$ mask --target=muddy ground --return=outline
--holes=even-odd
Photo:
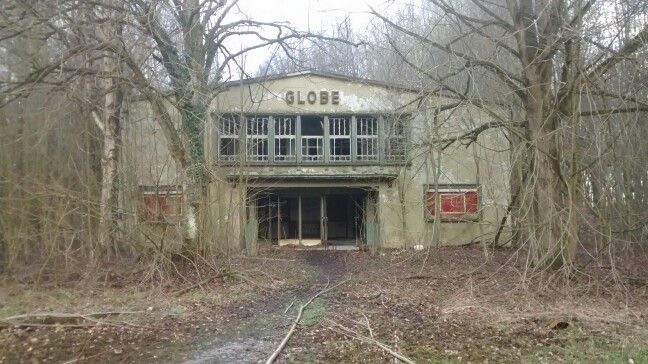
[[[623,270],[589,261],[579,266],[579,274],[566,282],[561,275],[533,274],[524,268],[524,255],[510,249],[490,250],[487,258],[480,246],[458,248],[444,247],[421,252],[398,250],[379,253],[277,249],[264,249],[257,258],[222,258],[210,268],[179,268],[175,276],[156,283],[141,280],[149,276],[141,269],[110,273],[98,284],[77,283],[28,285],[6,284],[0,288],[0,318],[26,313],[47,312],[84,314],[86,318],[38,320],[29,318],[17,320],[30,326],[0,325],[0,363],[27,362],[155,362],[240,363],[265,361],[287,332],[300,306],[325,287],[335,287],[312,302],[306,309],[293,336],[279,357],[277,362],[394,362],[391,351],[417,362],[603,362],[633,363],[648,362],[648,268],[636,254],[628,254],[614,263]],[[215,275],[219,276],[180,295],[182,290]],[[86,314],[110,311],[122,314],[90,316]],[[226,268],[225,275],[216,274]]]

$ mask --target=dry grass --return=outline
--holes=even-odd
[[[217,262],[216,266],[227,266],[243,275],[216,279],[177,298],[172,293],[204,278],[212,272],[212,268],[179,268],[183,277],[160,282],[154,287],[140,284],[136,277],[115,284],[89,286],[41,287],[36,290],[14,284],[0,288],[0,317],[23,313],[50,311],[62,312],[131,311],[144,310],[145,314],[120,318],[116,325],[79,329],[56,327],[0,330],[0,361],[8,362],[33,360],[56,362],[81,359],[87,362],[108,361],[180,361],[221,346],[235,347],[227,353],[232,360],[251,361],[265,358],[285,333],[286,325],[294,315],[294,309],[329,279],[334,282],[350,278],[344,285],[318,299],[303,315],[308,319],[297,330],[280,357],[280,361],[319,361],[376,362],[393,359],[379,347],[340,333],[339,325],[377,341],[415,361],[477,361],[494,360],[500,362],[608,361],[647,360],[648,314],[646,284],[635,279],[621,287],[611,279],[607,270],[590,268],[566,283],[547,274],[525,275],[522,262],[515,257],[512,250],[495,250],[487,260],[479,247],[433,249],[429,254],[404,251],[387,251],[376,257],[360,252],[265,250],[259,259],[236,258]],[[266,336],[266,342],[254,344],[257,349],[237,349],[235,343]],[[643,274],[633,263],[633,278]],[[426,279],[407,279],[413,275],[425,275]]]

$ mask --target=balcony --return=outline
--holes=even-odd
[[[379,115],[245,115],[224,115],[219,118],[216,138],[217,142],[217,164],[222,165],[274,166],[361,165],[401,165],[407,162],[407,147],[409,139],[406,126],[410,116],[390,117]]]

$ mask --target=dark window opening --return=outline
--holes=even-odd
[[[301,132],[302,136],[323,136],[324,134],[323,121],[323,117],[319,116],[312,116],[308,115],[301,117]]]
[[[238,155],[239,147],[239,143],[238,139],[230,138],[221,138],[219,151],[220,153],[221,159],[226,160],[232,160]]]

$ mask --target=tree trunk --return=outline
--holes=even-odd
[[[117,190],[116,181],[118,174],[120,139],[121,130],[120,119],[120,111],[122,99],[120,91],[116,91],[106,95],[105,116],[102,121],[95,113],[95,120],[101,127],[103,138],[103,143],[101,163],[101,172],[102,170],[98,228],[99,242],[102,249],[106,254],[110,255],[117,252],[117,248],[114,236],[114,224],[115,212],[117,204]]]
[[[520,202],[523,209],[518,217],[526,222],[522,230],[522,235],[528,239],[532,265],[541,268],[569,268],[572,263],[571,228],[575,222],[570,216],[568,187],[562,172],[562,159],[558,126],[559,122],[554,109],[555,104],[551,102],[546,88],[549,83],[541,81],[549,79],[550,67],[546,65],[538,67],[533,74],[534,78],[529,89],[530,96],[526,103],[527,126],[530,139],[528,181],[525,188],[529,191]]]
[[[98,230],[98,239],[102,252],[110,256],[118,252],[115,236],[115,225],[118,196],[117,184],[120,148],[121,142],[121,112],[123,101],[123,89],[118,79],[123,72],[121,62],[109,51],[105,51],[101,66],[101,71],[110,76],[103,81],[104,103],[101,118],[97,112],[93,112],[93,117],[102,134],[103,143],[101,161],[101,185]],[[121,38],[121,27],[107,21],[100,29],[102,39],[107,40],[113,37]]]

